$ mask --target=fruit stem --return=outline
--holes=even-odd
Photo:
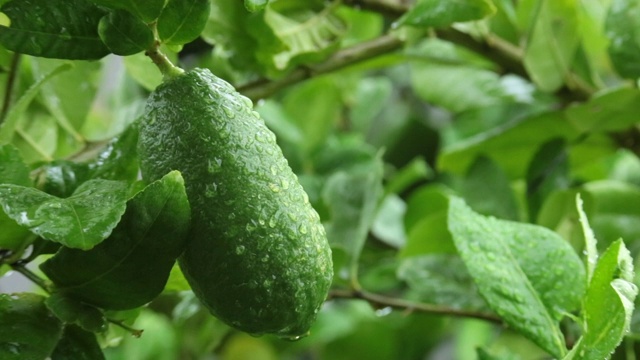
[[[145,52],[145,55],[151,58],[154,63],[159,69],[163,75],[165,80],[171,79],[184,73],[184,70],[176,66],[169,60],[167,56],[158,49],[158,47],[155,47]]]

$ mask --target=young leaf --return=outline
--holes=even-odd
[[[585,289],[584,268],[579,258],[569,244],[557,234],[545,228],[530,224],[518,223],[485,217],[475,213],[460,198],[451,198],[449,206],[449,228],[459,253],[482,295],[492,309],[503,318],[505,322],[554,356],[560,357],[567,353],[563,335],[559,328],[558,322],[565,312],[573,311],[578,307]]]
[[[98,31],[101,39],[114,54],[123,56],[132,55],[149,49],[154,44],[154,36],[152,30],[141,20],[129,12],[120,10],[116,10],[103,17],[99,23]]]
[[[613,0],[610,5],[605,24],[607,38],[609,39],[609,44],[608,53],[615,68],[620,75],[627,78],[634,79],[640,77],[640,19],[635,15],[640,9],[640,5],[637,1],[631,0]]]
[[[108,54],[109,50],[101,41],[97,32],[97,25],[104,13],[101,9],[85,0],[12,0],[3,5],[0,9],[11,21],[10,27],[0,26],[0,44],[12,51],[40,57],[85,60],[99,59]]]
[[[125,210],[128,190],[128,185],[123,182],[96,179],[88,181],[79,186],[70,198],[59,198],[45,193],[36,189],[15,185],[0,185],[0,201],[6,214],[21,225],[27,227],[34,233],[44,238],[72,248],[89,249],[107,238],[120,219]]]
[[[73,325],[67,325],[64,329],[62,336],[56,347],[51,355],[51,360],[104,360],[105,358],[95,334],[84,330],[77,326]]]
[[[102,312],[98,309],[90,305],[85,304],[73,298],[68,297],[63,294],[56,292],[46,299],[45,304],[56,317],[66,324],[74,324],[89,332],[104,332],[107,328],[106,320]]]
[[[7,360],[39,360],[47,358],[51,354],[62,335],[63,325],[57,318],[50,313],[44,303],[44,297],[29,293],[19,294],[0,294],[0,358]]]
[[[602,255],[596,266],[584,301],[583,314],[585,332],[577,345],[565,359],[576,359],[593,360],[608,359],[628,331],[634,307],[634,301],[638,291],[634,281],[633,260],[621,239],[612,244]]]
[[[146,0],[142,1],[138,0],[88,0],[98,5],[107,7],[113,9],[119,9],[126,10],[141,19],[146,23],[150,23],[158,18],[165,4],[166,0]]]
[[[426,27],[445,27],[457,22],[464,22],[481,19],[490,16],[496,12],[496,8],[490,0],[461,0],[451,1],[429,0],[423,0],[418,3],[398,21],[398,25],[408,25]]]
[[[158,34],[162,42],[169,45],[183,45],[196,39],[203,30],[209,17],[210,6],[210,0],[169,0],[166,6],[158,19],[157,26]]]
[[[58,74],[71,68],[71,64],[62,64],[54,69],[49,73],[35,81],[31,85],[11,108],[0,125],[0,145],[9,143],[12,139],[19,121],[29,105],[38,93],[43,84]],[[0,28],[0,37],[2,36],[1,27]]]
[[[42,264],[41,269],[54,283],[59,291],[66,293],[89,304],[108,309],[120,310],[133,308],[143,305],[152,300],[162,291],[176,258],[183,252],[190,220],[190,209],[185,193],[183,180],[179,172],[174,171],[146,187],[127,203],[127,209],[120,222],[108,239],[89,251],[63,248],[52,258]]]
[[[594,233],[591,227],[590,227],[588,219],[583,209],[583,202],[579,192],[576,196],[576,205],[580,222],[585,240],[586,267],[587,277],[587,281],[591,282],[598,258],[597,241]]]

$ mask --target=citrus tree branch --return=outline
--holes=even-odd
[[[392,35],[385,35],[370,41],[361,43],[352,47],[346,48],[335,53],[322,63],[311,66],[298,67],[286,76],[280,79],[272,81],[265,79],[239,86],[238,91],[254,101],[268,97],[281,89],[313,77],[333,72],[363,61],[400,49],[403,45],[403,41]]]
[[[376,307],[389,307],[410,312],[415,312],[413,311],[457,317],[474,318],[484,320],[498,324],[503,324],[502,320],[495,314],[486,313],[474,311],[456,309],[444,306],[417,302],[391,297],[362,290],[347,290],[333,289],[329,295],[329,299],[357,299],[364,300]]]
[[[8,76],[5,87],[5,92],[2,107],[0,110],[0,124],[3,123],[6,116],[11,105],[13,93],[19,68],[21,53],[14,53],[11,60],[10,66],[8,70]]]

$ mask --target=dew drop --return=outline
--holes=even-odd
[[[307,226],[305,224],[301,224],[299,228],[299,232],[302,234],[307,234],[308,232]]]
[[[289,182],[286,180],[285,179],[281,179],[281,185],[282,189],[286,190],[289,189]]]
[[[217,189],[218,185],[215,183],[210,184],[206,185],[205,192],[205,197],[210,198],[212,198],[216,196],[217,194]]]
[[[270,218],[269,223],[268,222],[269,227],[274,228],[276,225],[277,224],[275,216],[274,216]]]
[[[222,106],[223,111],[227,117],[231,119],[235,118],[235,111],[232,109],[228,107],[224,106]]]
[[[207,169],[209,173],[213,173],[217,172],[221,169],[222,163],[222,159],[216,158],[212,159],[209,159],[208,161],[208,165]]]
[[[236,247],[235,252],[238,255],[242,255],[245,251],[246,250],[244,246],[242,245],[240,245]]]
[[[272,192],[276,193],[280,192],[280,188],[277,184],[271,183],[269,184],[269,188],[270,188]]]

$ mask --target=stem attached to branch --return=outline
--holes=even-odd
[[[34,273],[30,270],[24,265],[19,263],[15,263],[10,265],[13,270],[21,274],[37,285],[41,288],[48,293],[50,293],[51,289],[44,279],[43,279]]]
[[[158,45],[153,48],[145,52],[145,56],[146,55],[151,58],[155,65],[159,68],[165,79],[173,78],[184,73],[184,70],[176,66],[170,61],[166,55],[159,50]]]
[[[493,314],[465,310],[461,310],[438,305],[421,303],[390,297],[383,295],[372,293],[362,290],[331,290],[329,297],[331,299],[359,299],[364,300],[377,307],[389,307],[409,311],[415,311],[449,316],[471,318],[476,318],[498,324],[503,324],[502,320],[497,316]]]

